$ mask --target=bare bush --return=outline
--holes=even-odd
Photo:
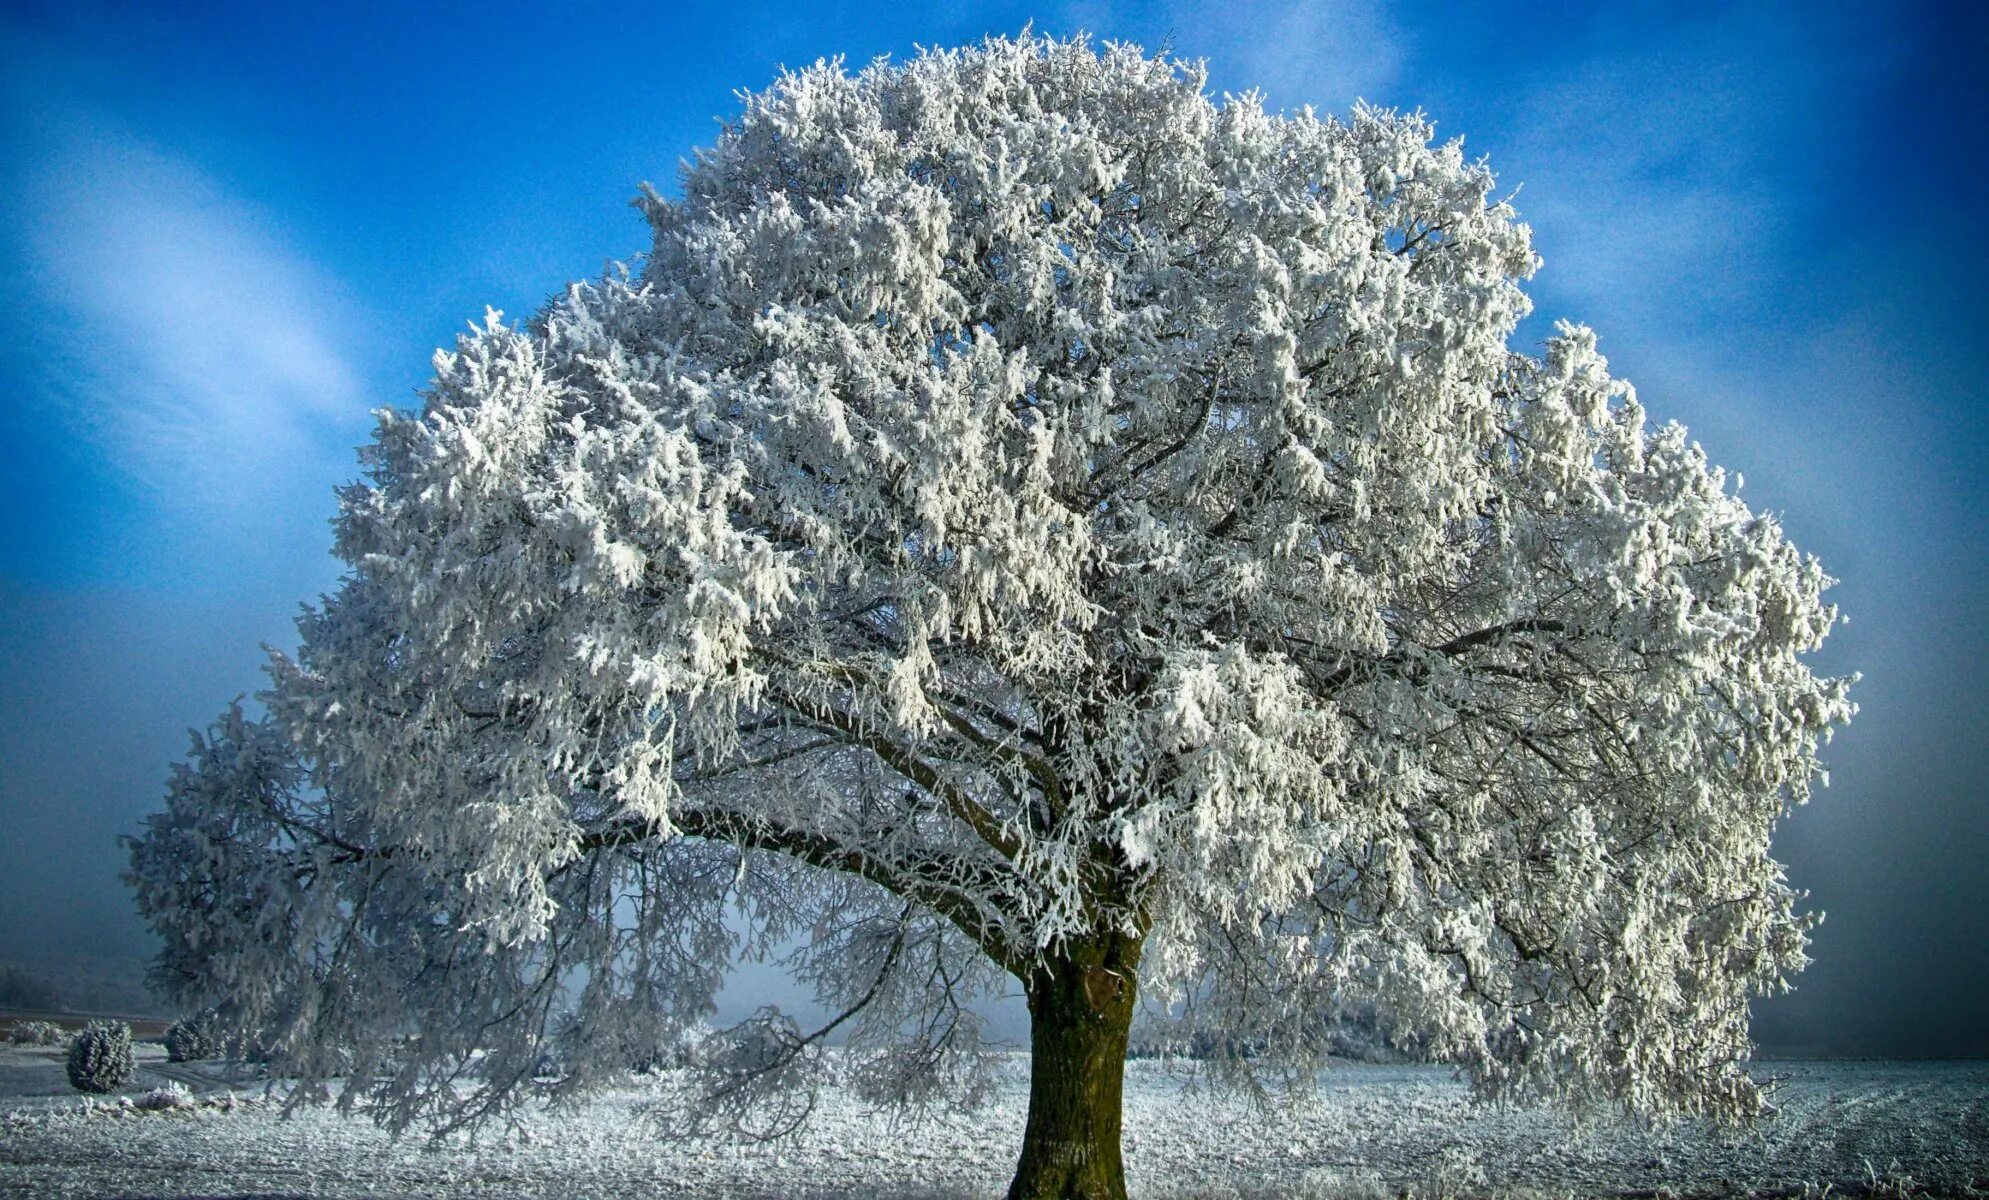
[[[13,1045],[48,1046],[61,1044],[65,1035],[61,1027],[53,1022],[41,1020],[15,1021],[9,1032],[8,1041]]]
[[[197,1107],[195,1100],[188,1089],[177,1083],[170,1083],[134,1098],[133,1105],[139,1110],[157,1112],[191,1111]]]

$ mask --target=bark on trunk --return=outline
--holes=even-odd
[[[1073,949],[1066,958],[1035,974],[1027,985],[1032,1047],[1029,1109],[1020,1160],[1008,1194],[1009,1200],[1127,1200],[1121,1145],[1122,1096],[1125,1054],[1136,997],[1138,942],[1115,937]]]

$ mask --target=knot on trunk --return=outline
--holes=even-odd
[[[1124,986],[1124,978],[1115,971],[1096,964],[1086,967],[1083,976],[1083,988],[1086,1000],[1093,1011],[1103,1014],[1119,999]]]

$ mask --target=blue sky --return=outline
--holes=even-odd
[[[1977,224],[1989,191],[1982,145],[1987,8],[1971,5],[1465,5],[1372,3],[787,5],[108,5],[72,2],[0,7],[0,313],[0,449],[0,958],[142,951],[113,843],[161,794],[165,765],[230,696],[258,687],[259,642],[290,644],[296,604],[336,582],[326,522],[375,407],[413,403],[432,352],[489,305],[516,313],[647,244],[629,199],[642,179],[671,186],[678,163],[779,68],[839,54],[854,62],[1023,28],[1126,39],[1210,59],[1216,91],[1263,86],[1273,104],[1343,111],[1356,98],[1426,111],[1513,186],[1545,259],[1527,343],[1558,316],[1586,320],[1657,417],[1680,419],[1842,582],[1834,596],[1853,619],[1821,657],[1827,670],[1862,670],[1861,717],[1830,751],[1834,783],[1777,838],[1792,875],[1829,914],[1797,994],[1762,1005],[1756,1029],[1771,1052],[1989,1053],[1986,853],[1989,849],[1989,601],[1984,504],[1989,297]]]

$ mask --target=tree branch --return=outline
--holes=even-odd
[[[981,876],[975,882],[987,893],[997,893],[1018,881],[996,873],[992,866],[930,852],[926,864],[895,862],[875,852],[849,847],[830,837],[777,824],[766,818],[704,808],[684,808],[669,815],[670,824],[682,835],[781,853],[818,868],[856,875],[908,900],[924,905],[946,919],[1003,967],[1017,973],[1022,965],[1005,932],[962,893],[944,881],[943,875]],[[645,820],[618,822],[580,838],[582,852],[629,846],[661,837],[659,824]]]

